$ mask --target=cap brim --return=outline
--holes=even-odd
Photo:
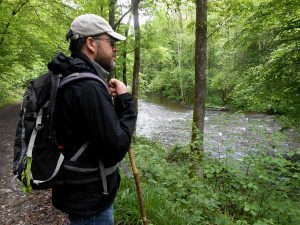
[[[126,40],[126,37],[120,34],[113,31],[111,31],[106,33],[115,39],[119,41],[123,41]]]

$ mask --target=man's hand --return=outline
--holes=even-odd
[[[115,97],[117,96],[128,92],[128,90],[124,83],[119,80],[115,79],[111,79],[109,82],[109,86],[111,93],[112,96]]]

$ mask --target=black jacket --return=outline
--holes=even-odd
[[[136,121],[136,114],[134,110],[134,98],[128,93],[115,97],[113,104],[111,95],[107,91],[103,84],[97,81],[89,79],[75,81],[68,85],[58,92],[56,114],[56,130],[59,143],[64,146],[63,151],[66,160],[70,159],[85,142],[89,142],[90,145],[80,157],[76,163],[83,165],[98,165],[99,159],[104,163],[104,167],[111,167],[123,159],[129,148],[133,131]],[[116,195],[120,180],[118,170],[107,177],[108,195],[104,195],[99,173],[94,175],[99,176],[99,180],[82,184],[66,183],[60,187],[53,188],[53,195],[52,200],[55,207],[70,214],[87,215],[93,215],[105,209],[111,205]],[[105,79],[106,72],[97,64],[90,61],[85,55],[74,55],[71,59],[60,53],[53,61],[48,64],[48,68],[54,73],[61,73],[65,76],[74,72],[91,72]],[[68,174],[68,176],[75,176],[75,179],[81,179],[79,174]]]

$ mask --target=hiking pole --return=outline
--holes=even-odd
[[[139,198],[140,212],[142,217],[143,223],[143,225],[148,225],[148,221],[146,216],[144,204],[144,200],[143,195],[139,178],[138,173],[138,171],[135,163],[134,154],[132,147],[131,145],[129,151],[129,156],[132,169],[135,181],[138,197]]]

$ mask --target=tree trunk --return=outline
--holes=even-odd
[[[112,28],[115,29],[115,8],[117,0],[109,0],[109,23]]]
[[[101,17],[104,13],[104,7],[102,3],[100,6],[100,15]]]
[[[179,74],[180,86],[180,90],[181,94],[182,102],[185,102],[183,88],[183,82],[181,70],[182,68],[182,53],[183,35],[183,24],[182,16],[181,7],[180,3],[178,3],[177,8],[179,23],[180,29],[178,39],[178,45],[177,49],[178,53],[178,67],[180,72]]]
[[[140,38],[141,40],[140,34],[139,15],[138,7],[139,7],[140,0],[132,0],[132,5],[134,24],[135,39],[134,56],[133,76],[132,89],[132,94],[135,100],[135,109],[137,113],[138,111],[138,92],[139,80],[140,60]]]
[[[195,53],[195,77],[194,100],[193,122],[192,133],[192,137],[191,141],[193,150],[203,152],[203,135],[204,129],[205,107],[205,102],[206,80],[206,63],[207,41],[207,0],[196,0],[196,30]]]
[[[126,27],[124,35],[125,35],[126,39],[124,42],[123,55],[122,53],[123,59],[123,71],[122,69],[123,81],[126,86],[127,84],[127,75],[126,77],[127,69],[127,65],[126,61],[127,55],[127,41],[129,30],[130,25],[132,17],[132,14],[130,14],[130,15],[127,22],[127,27]]]
[[[115,29],[115,7],[117,0],[109,0],[109,23],[112,28]],[[114,77],[118,77],[116,75],[116,70],[117,72],[116,66],[115,68],[111,68],[110,74],[108,78],[108,80],[109,80]]]

